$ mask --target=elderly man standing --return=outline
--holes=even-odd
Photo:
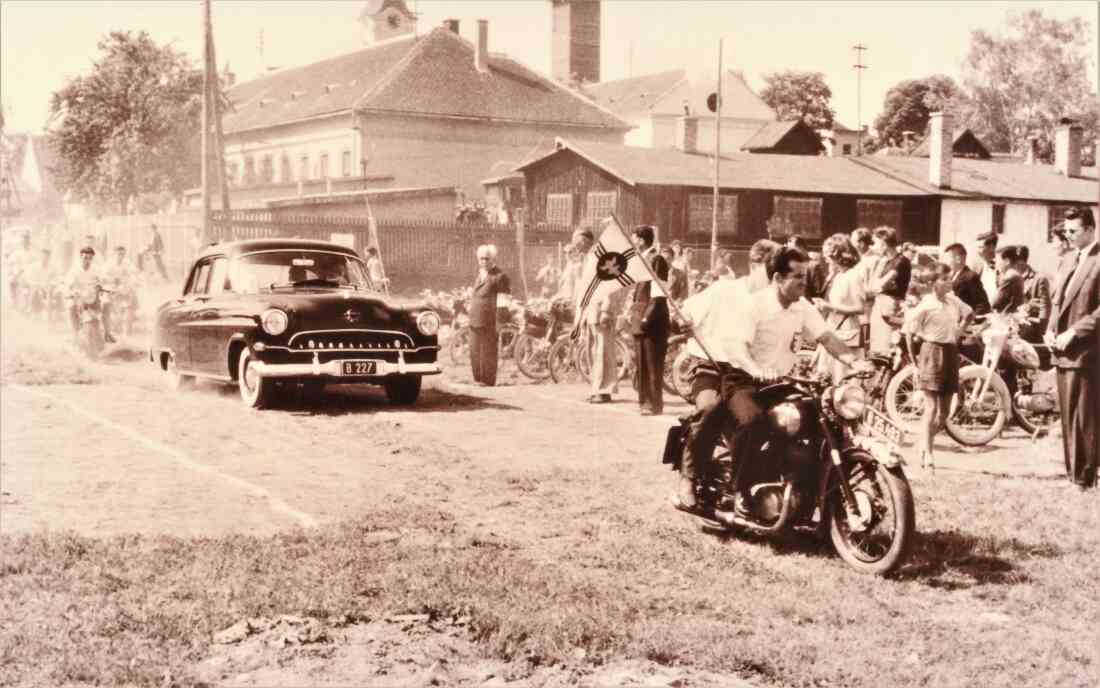
[[[1066,211],[1063,230],[1078,250],[1065,257],[1059,269],[1055,287],[1050,321],[1044,340],[1054,351],[1063,435],[1064,455],[1069,476],[1081,490],[1096,487],[1100,441],[1097,409],[1100,404],[1100,276],[1100,254],[1094,217],[1088,207]]]
[[[473,288],[468,308],[471,333],[470,342],[471,369],[475,383],[490,386],[495,386],[498,362],[497,315],[497,295],[510,293],[510,283],[508,277],[495,264],[498,249],[493,245],[482,245],[477,248],[477,256],[479,268],[476,282]]]

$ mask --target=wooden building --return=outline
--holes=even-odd
[[[725,155],[720,162],[719,241],[723,246],[744,247],[768,235],[768,222],[774,218],[815,244],[831,233],[884,225],[896,226],[904,240],[920,244],[939,243],[939,200],[934,191],[892,178],[853,159],[816,156],[739,154]],[[678,239],[690,244],[709,244],[712,226],[714,157],[691,152],[690,122],[681,126],[681,148],[660,150],[557,139],[555,150],[517,168],[524,173],[528,220],[534,228],[592,225],[613,211],[626,225],[657,224],[663,241]]]
[[[765,125],[741,146],[741,150],[753,153],[799,155],[819,155],[825,153],[825,147],[819,135],[802,120],[775,122]]]

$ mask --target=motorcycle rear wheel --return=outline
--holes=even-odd
[[[959,392],[952,398],[945,429],[950,437],[962,445],[971,447],[984,446],[999,436],[1011,412],[1012,403],[1007,386],[996,371],[991,376],[982,397],[978,399],[971,398],[989,372],[981,365],[970,365],[962,368],[959,375]]]
[[[885,390],[885,411],[894,422],[912,432],[917,430],[923,414],[923,393],[916,388],[916,368],[911,365],[907,365],[890,378]]]
[[[907,480],[900,468],[890,469],[883,467],[868,456],[849,465],[851,488],[861,506],[870,508],[871,524],[864,532],[853,532],[850,527],[837,484],[838,474],[830,481],[830,494],[828,513],[830,540],[843,561],[860,573],[882,575],[890,573],[906,561],[912,547],[915,530],[915,511],[913,497]],[[890,528],[885,533],[881,527]]]
[[[469,356],[469,339],[470,331],[468,326],[458,326],[452,328],[447,347],[451,362],[455,365],[468,365],[470,361]]]
[[[98,321],[93,320],[89,322],[82,324],[78,333],[78,341],[81,349],[88,358],[94,361],[98,359],[105,345],[102,330]]]
[[[691,369],[692,363],[691,357],[685,346],[679,352],[672,364],[672,378],[675,389],[675,393],[690,403],[694,403],[692,391]]]
[[[517,367],[522,374],[533,380],[544,381],[550,377],[550,370],[548,364],[549,349],[552,345],[543,338],[536,338],[523,332],[516,336],[514,347],[514,356]]]
[[[1041,432],[1049,432],[1060,422],[1060,410],[1057,405],[1057,397],[1055,393],[1054,398],[1056,411],[1044,413],[1032,412],[1020,407],[1016,402],[1015,396],[1012,400],[1012,409],[1014,420],[1026,433],[1033,436]]]

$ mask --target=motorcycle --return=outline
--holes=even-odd
[[[788,376],[756,392],[755,398],[765,414],[744,433],[738,452],[752,452],[753,457],[748,519],[739,518],[732,509],[735,496],[734,477],[743,462],[728,451],[734,427],[728,420],[706,475],[700,477],[696,488],[700,509],[697,515],[710,527],[733,531],[740,529],[766,535],[792,530],[812,532],[830,539],[840,558],[859,572],[884,575],[898,568],[908,557],[915,530],[915,510],[910,486],[903,470],[899,447],[904,432],[868,403],[863,387],[849,375],[834,386],[827,380]],[[691,415],[669,430],[662,461],[679,471]]]
[[[99,285],[89,285],[75,294],[75,306],[77,310],[77,323],[76,339],[78,348],[89,358],[93,360],[97,359],[102,352],[105,345],[102,318],[102,294],[111,292]]]
[[[549,352],[554,343],[567,327],[573,324],[573,310],[567,302],[558,301],[553,303],[531,302],[524,311],[522,331],[515,337],[514,354],[517,366],[521,373],[534,380],[542,381],[550,378]]]

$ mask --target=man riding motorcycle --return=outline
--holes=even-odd
[[[755,393],[792,369],[796,361],[795,336],[800,333],[804,342],[822,345],[827,352],[851,367],[870,373],[874,367],[866,361],[857,361],[857,352],[849,347],[828,328],[817,309],[804,298],[809,256],[798,249],[780,248],[768,260],[764,268],[770,284],[747,298],[736,299],[725,315],[731,324],[722,340],[713,344],[722,350],[732,369],[722,377],[722,397],[726,403],[716,405],[707,413],[733,417],[736,426],[730,448],[740,467],[735,476],[735,513],[716,516],[748,518],[748,492],[754,471],[752,456],[739,454],[738,450],[757,426],[764,413],[754,398]],[[677,508],[694,513],[698,511],[695,496],[695,481],[707,472],[718,432],[704,432],[697,435],[693,447],[686,452],[682,463]],[[720,423],[703,418],[702,426],[719,427]]]
[[[24,309],[29,306],[29,294],[26,290],[24,272],[33,262],[30,233],[26,232],[22,236],[20,245],[9,253],[5,258],[5,266],[4,271],[8,277],[11,303],[18,308]]]
[[[115,248],[116,260],[107,264],[101,269],[105,287],[112,291],[110,298],[105,299],[103,304],[104,322],[104,329],[109,334],[108,324],[113,316],[119,311],[118,306],[129,305],[131,315],[137,311],[137,274],[135,269],[126,259],[126,248],[120,245]],[[126,322],[119,325],[125,326]]]
[[[49,313],[51,297],[57,287],[57,277],[51,265],[51,251],[47,248],[41,248],[39,260],[24,269],[21,276],[21,280],[26,291],[26,305],[29,310],[34,310],[35,304],[39,303],[43,312]]]
[[[82,305],[79,299],[80,295],[89,289],[105,289],[102,277],[92,266],[95,255],[95,249],[90,246],[84,246],[80,252],[80,263],[72,268],[65,279],[66,304],[74,334],[80,330],[80,310]],[[115,343],[114,339],[110,334],[109,309],[103,308],[102,317],[105,343]]]

